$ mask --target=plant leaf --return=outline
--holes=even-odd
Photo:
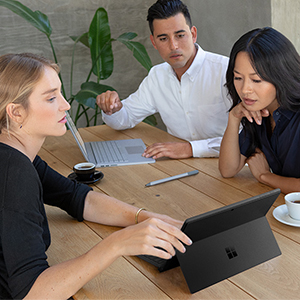
[[[127,36],[121,35],[116,39],[126,45],[128,49],[130,49],[133,53],[133,55],[142,66],[148,71],[151,69],[152,65],[152,63],[150,58],[144,46],[140,43],[139,42],[131,41],[125,38]]]
[[[48,17],[44,14],[39,11],[33,11],[18,1],[14,0],[0,0],[0,6],[3,6],[7,8],[27,21],[36,28],[40,31],[47,35],[49,37],[51,36],[52,30]]]
[[[98,8],[90,25],[89,32],[89,42],[93,67],[93,73],[97,76],[99,80],[103,80],[108,78],[112,74],[113,70],[113,55],[111,41],[111,35],[107,12],[103,7]]]
[[[136,33],[130,32],[126,32],[128,33],[124,33],[120,35],[120,36],[116,39],[120,41],[122,40],[127,41],[134,39],[137,35]]]
[[[157,121],[155,115],[151,115],[147,117],[142,121],[150,125],[155,126],[157,125]]]
[[[76,42],[77,40],[81,42],[84,45],[89,48],[90,47],[88,39],[88,33],[89,32],[85,33],[80,36],[70,36],[71,39]]]
[[[91,108],[95,109],[97,95],[107,91],[108,90],[115,91],[115,89],[110,86],[101,84],[94,82],[86,82],[81,85],[81,89],[74,97],[75,100],[79,103],[87,106]]]

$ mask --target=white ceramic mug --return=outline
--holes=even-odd
[[[295,219],[296,220],[300,220],[300,192],[295,192],[285,195],[285,202],[287,206],[288,212],[291,218]]]

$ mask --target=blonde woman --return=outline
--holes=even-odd
[[[59,69],[55,64],[41,57],[30,54],[8,54],[0,57],[0,197],[1,204],[0,219],[0,299],[66,299],[70,297],[87,282],[106,268],[118,258],[123,255],[149,254],[168,259],[175,254],[174,247],[183,253],[185,249],[184,244],[191,245],[191,240],[178,229],[182,223],[167,216],[144,211],[115,199],[93,191],[90,187],[78,184],[62,176],[49,167],[37,154],[47,136],[62,136],[66,130],[66,111],[71,107],[61,94],[61,83],[58,76]],[[127,227],[117,232],[113,233],[80,257],[50,267],[47,262],[45,252],[50,244],[50,235],[43,203],[60,207],[79,220],[87,220],[104,224]],[[137,216],[139,224],[134,225]],[[166,251],[155,248],[160,247]]]

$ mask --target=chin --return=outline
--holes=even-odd
[[[64,124],[64,127],[57,131],[56,130],[56,134],[52,136],[61,136],[65,134],[67,130],[66,126]]]

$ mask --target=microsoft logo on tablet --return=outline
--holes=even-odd
[[[226,248],[225,249],[225,250],[229,259],[233,259],[233,258],[238,256],[238,255],[234,247],[228,247]]]

